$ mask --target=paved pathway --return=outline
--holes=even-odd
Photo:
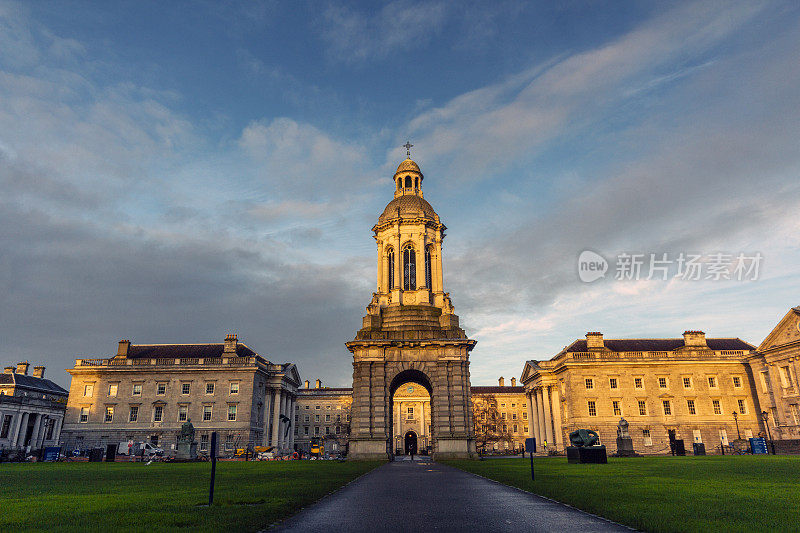
[[[568,531],[573,532],[626,531],[630,530],[589,514],[445,465],[427,462],[396,461],[388,463],[365,475],[333,494],[312,505],[278,526],[275,531],[319,532],[474,531],[481,533],[498,532],[521,532]]]

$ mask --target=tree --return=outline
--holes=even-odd
[[[502,415],[498,409],[498,404],[496,398],[492,396],[473,395],[472,399],[473,405],[473,416],[474,430],[476,441],[476,446],[480,452],[485,453],[493,449],[497,443],[498,448],[506,449],[501,443],[507,443],[512,447],[514,442],[513,435],[509,428],[508,421],[502,418]]]

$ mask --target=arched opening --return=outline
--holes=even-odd
[[[403,286],[404,290],[412,290],[416,289],[416,256],[414,248],[410,245],[407,245],[403,251]]]
[[[397,181],[397,190],[400,190],[402,187],[402,178],[398,178]]]
[[[393,379],[390,389],[390,452],[394,455],[409,455],[412,451],[416,455],[430,455],[433,451],[433,428],[432,421],[435,419],[432,412],[432,387],[426,375],[418,370],[406,370],[401,372]]]
[[[420,178],[416,177],[414,179],[414,186],[417,190],[419,187],[419,179]]]
[[[395,257],[393,248],[389,247],[387,252],[386,261],[388,270],[387,275],[387,280],[388,290],[390,291],[395,288],[394,267]]]
[[[430,290],[432,289],[432,269],[431,250],[431,246],[427,246],[425,250],[425,254],[424,258],[425,264],[425,287]]]
[[[405,186],[406,188],[410,188],[412,187],[412,183],[411,176],[406,176],[405,179]]]

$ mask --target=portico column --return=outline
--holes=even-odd
[[[557,384],[551,388],[552,396],[552,407],[554,422],[554,426],[556,449],[559,450],[563,448],[563,432],[562,425],[561,406],[559,385]]]
[[[399,222],[398,223],[397,233],[396,240],[395,259],[394,263],[395,273],[395,282],[397,287],[401,289],[403,288],[403,280],[404,278],[402,268],[402,252],[400,248],[401,244],[401,235],[400,231]],[[402,299],[401,297],[400,303],[402,303]]]
[[[272,445],[279,448],[280,406],[282,399],[282,390],[279,388],[275,390],[275,395],[272,402],[274,406],[273,408],[272,431]]]
[[[377,242],[377,254],[378,258],[377,263],[377,288],[376,292],[380,293],[384,284],[383,279],[384,265],[383,256],[382,243],[379,239]]]
[[[539,426],[539,433],[540,439],[539,443],[543,443],[546,439],[545,419],[544,412],[543,387],[541,386],[536,389],[537,399],[537,404],[539,416],[538,418]]]
[[[534,413],[533,413],[535,425],[534,436],[536,439],[537,447],[541,445],[542,439],[542,426],[540,412],[540,403],[538,399],[538,393],[535,387],[531,392],[532,404]]]
[[[527,405],[527,411],[529,428],[528,435],[530,437],[535,437],[535,423],[533,411],[533,404],[531,396],[531,392],[526,393]]]
[[[270,411],[272,398],[271,397],[271,389],[265,387],[264,401],[263,399],[264,408],[264,412],[262,418],[263,431],[262,446],[267,446],[269,443],[269,431]]]
[[[279,439],[278,439],[281,450],[286,447],[286,434],[285,436],[286,424],[282,422],[279,426]],[[280,407],[281,415],[286,416],[287,405],[288,401],[288,393],[282,393]]]
[[[289,435],[289,448],[294,451],[295,437],[295,432],[297,429],[297,423],[299,422],[295,421],[296,409],[296,398],[292,396],[290,399],[290,410],[289,417],[291,421],[291,429]],[[299,415],[297,418],[299,419]]]
[[[442,244],[441,239],[436,239],[435,246],[435,250],[436,260],[432,262],[436,265],[435,270],[435,278],[434,283],[436,291],[443,292],[443,278],[442,269],[443,271],[441,246]]]
[[[27,431],[27,427],[29,418],[29,413],[25,412],[27,413],[23,413],[18,432],[15,444],[15,446],[21,446],[24,442],[25,435]]]
[[[549,392],[550,386],[545,386],[542,388],[543,400],[543,407],[545,415],[545,422],[546,438],[548,446],[552,446],[553,442],[553,435],[552,420],[550,408],[550,403]]]
[[[425,414],[425,402],[424,399],[421,403],[420,411],[421,431],[420,435],[424,437],[426,433]]]
[[[30,445],[32,448],[36,446],[36,442],[38,439],[38,435],[41,423],[42,418],[42,414],[38,413],[33,414],[36,418],[34,423],[33,432],[32,430]]]
[[[56,420],[56,427],[54,428],[53,439],[55,443],[59,443],[60,441],[60,435],[63,422],[63,418],[60,418]]]
[[[27,413],[18,412],[15,420],[16,424],[12,433],[12,437],[10,443],[12,447],[17,446],[18,437],[23,423],[23,418],[26,418]]]

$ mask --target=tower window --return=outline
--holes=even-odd
[[[398,178],[397,183],[397,188],[399,191],[402,187],[402,178]]]
[[[416,289],[416,264],[415,251],[413,247],[409,246],[403,250],[404,270],[404,290],[412,290]]]
[[[414,179],[414,186],[415,188],[419,188],[419,179],[420,178],[416,177]]]
[[[412,183],[411,176],[406,176],[405,179],[405,186],[406,188],[410,188],[412,187]]]
[[[395,287],[394,273],[395,255],[393,249],[390,248],[387,253],[388,273],[388,289],[391,290]]]
[[[425,262],[425,286],[430,290],[432,287],[432,269],[431,254],[431,250],[430,246],[426,247],[424,260]]]

